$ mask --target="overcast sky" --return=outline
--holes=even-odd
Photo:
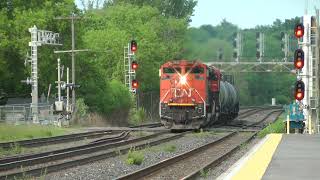
[[[215,25],[219,24],[224,17],[228,21],[239,26],[241,28],[252,28],[258,25],[269,25],[273,23],[277,18],[283,21],[283,20],[296,17],[297,16],[301,16],[304,14],[304,10],[306,6],[305,0],[198,0],[198,4],[195,9],[194,16],[192,17],[192,21],[190,25],[193,27],[198,27],[204,24],[208,24]],[[310,12],[314,12],[314,5],[320,6],[320,0],[308,0],[307,6]],[[80,0],[75,0],[78,5]]]

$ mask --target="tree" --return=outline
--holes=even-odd
[[[146,0],[107,0],[105,4],[106,6],[110,5],[114,5],[124,3],[128,3],[139,6],[140,7],[147,5],[156,8],[160,11],[160,14],[165,16],[168,17],[173,17],[181,19],[186,19],[190,22],[194,11],[194,7],[198,4],[196,0],[152,0],[154,1]]]

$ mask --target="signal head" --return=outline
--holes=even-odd
[[[303,37],[304,33],[304,27],[302,23],[296,25],[294,30],[295,36],[296,38],[300,38]]]
[[[302,49],[298,49],[295,51],[294,58],[294,64],[295,68],[301,70],[304,66],[304,51]]]
[[[256,58],[259,59],[261,57],[260,52],[261,51],[257,51],[256,54]]]
[[[304,97],[305,86],[303,81],[301,80],[300,80],[296,82],[295,87],[295,99],[299,101],[301,101]]]
[[[233,52],[233,58],[237,58],[238,55],[237,52]]]
[[[136,61],[132,61],[131,65],[131,69],[134,70],[136,70],[138,67],[139,66],[137,62]]]
[[[138,81],[136,80],[132,80],[132,84],[131,84],[133,89],[137,89],[139,85]]]
[[[136,52],[137,50],[137,42],[134,40],[132,40],[130,44],[131,53],[132,52]]]

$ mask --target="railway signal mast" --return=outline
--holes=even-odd
[[[263,56],[264,58],[264,33],[258,32],[256,32],[256,54],[257,62],[258,60],[261,64],[262,61]]]
[[[234,33],[233,38],[234,36],[233,43],[233,49],[234,47],[233,57],[237,63],[240,62],[240,58],[242,54],[242,35],[239,31],[238,33]]]
[[[319,112],[318,108],[319,104],[319,79],[318,75],[319,67],[318,31],[319,31],[318,26],[317,19],[313,16],[307,15],[303,15],[303,22],[296,25],[294,30],[295,36],[298,40],[298,42],[300,49],[296,50],[295,55],[294,64],[297,70],[297,80],[296,85],[300,85],[304,91],[303,95],[300,99],[297,93],[296,93],[295,97],[298,102],[304,109],[304,114],[308,121],[306,121],[306,127],[308,127],[308,132],[312,134],[312,127],[318,126],[318,116]],[[317,127],[317,131],[319,132],[319,127]],[[318,16],[318,9],[317,11],[317,18]]]
[[[30,40],[29,45],[31,48],[31,57],[29,61],[31,65],[31,78],[27,78],[27,80],[22,80],[23,83],[30,84],[32,87],[32,91],[31,96],[32,94],[31,112],[33,123],[39,123],[38,114],[38,62],[38,48],[36,47],[43,45],[61,45],[59,42],[59,33],[55,33],[51,31],[43,30],[38,30],[36,26],[33,27],[28,29],[31,35],[31,42]]]
[[[139,82],[136,79],[136,70],[138,69],[139,65],[136,59],[135,54],[138,48],[136,40],[131,40],[125,48],[124,46],[124,54],[125,80],[125,84],[128,88],[131,93],[136,94],[137,90],[139,86]]]
[[[289,35],[287,33],[283,32],[282,31],[280,35],[281,41],[281,50],[283,51],[284,55],[284,62],[287,62],[289,54],[290,47],[289,40]]]

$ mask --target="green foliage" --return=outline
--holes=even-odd
[[[28,44],[31,35],[26,30],[35,25],[40,29],[59,32],[64,44],[60,49],[71,49],[70,21],[53,19],[60,16],[68,16],[73,12],[80,16],[84,16],[84,19],[75,23],[76,37],[76,49],[90,49],[90,52],[77,53],[76,58],[76,80],[81,86],[77,94],[84,99],[79,103],[80,110],[85,104],[93,111],[98,111],[104,115],[108,115],[120,110],[127,110],[131,107],[130,94],[124,86],[123,48],[133,37],[138,43],[137,60],[140,66],[137,72],[137,78],[141,85],[139,91],[159,91],[158,67],[165,61],[182,55],[182,46],[189,21],[197,1],[192,0],[174,1],[127,1],[123,0],[115,1],[106,1],[104,8],[100,9],[94,9],[96,1],[82,1],[89,2],[89,8],[83,12],[76,8],[74,0],[45,0],[41,1],[33,0],[27,3],[21,0],[13,0],[13,4],[0,2],[0,35],[1,39],[0,48],[0,88],[10,95],[30,95],[30,87],[19,82],[29,76],[31,67],[23,65],[26,53],[30,51]],[[39,94],[46,93],[49,85],[56,81],[56,56],[54,55],[52,46],[42,46],[38,48],[39,76]],[[70,55],[66,54],[60,54],[61,62],[66,66],[71,67]],[[50,93],[55,96],[56,91],[54,87]],[[81,116],[85,114],[81,109]]]
[[[151,0],[153,1],[147,0],[110,0],[106,2],[109,2],[105,5],[114,5],[124,3],[128,3],[136,5],[141,7],[142,6],[150,6],[155,8],[159,10],[162,15],[168,17],[172,17],[184,19],[188,19],[189,22],[191,17],[192,16],[194,11],[194,7],[196,6],[197,2],[196,0],[165,0],[167,1],[159,0]]]
[[[54,1],[48,0],[40,1],[32,0],[27,2],[20,0],[12,1],[12,5],[10,8],[10,14],[7,10],[7,3],[3,6],[0,5],[0,35],[1,39],[0,48],[0,88],[11,95],[15,95],[17,94],[22,95],[29,94],[30,90],[30,86],[27,86],[19,82],[28,76],[30,70],[29,66],[25,67],[24,63],[26,52],[30,51],[28,44],[30,40],[30,35],[27,29],[35,25],[40,29],[45,29],[69,35],[70,27],[68,22],[62,22],[52,19],[57,16],[68,16],[72,11],[77,12],[73,0],[60,0]],[[52,62],[57,61],[52,52],[52,47],[44,46],[39,49],[38,59],[39,57],[39,95],[43,92],[47,92],[48,84],[53,83],[56,78],[56,66],[52,66]],[[66,45],[69,45],[68,39],[65,39]],[[64,46],[63,49],[67,49],[67,46]],[[68,35],[63,37],[68,38]],[[62,59],[65,56],[61,56]]]
[[[139,125],[146,121],[147,120],[147,116],[146,112],[144,108],[138,108],[138,109],[132,112],[131,115],[131,123],[135,125]]]
[[[88,110],[89,109],[87,105],[85,103],[83,98],[78,98],[76,102],[77,110],[77,115],[81,118],[85,118],[87,116]]]
[[[284,133],[285,131],[285,123],[283,122],[285,117],[284,113],[283,115],[282,115],[273,123],[268,125],[268,126],[258,133],[258,137],[261,138],[265,137],[267,134],[274,133]]]
[[[174,144],[166,144],[163,149],[165,150],[163,151],[170,152],[175,152],[177,148],[176,147]]]
[[[92,55],[85,58],[88,61],[94,62],[96,68],[99,68],[99,74],[103,74],[102,78],[106,80],[114,79],[124,82],[123,70],[123,47],[133,38],[138,42],[138,50],[136,54],[138,63],[140,64],[139,69],[137,72],[137,77],[141,85],[139,89],[142,91],[158,90],[159,86],[158,71],[159,66],[166,60],[171,59],[181,54],[180,49],[181,49],[185,33],[188,25],[184,19],[178,19],[171,17],[165,17],[155,8],[148,6],[144,6],[140,7],[129,4],[112,5],[105,9],[91,11],[86,14],[90,19],[85,28],[85,33],[83,37],[85,47],[98,51],[107,51],[107,53],[99,53],[92,57]]]
[[[209,171],[204,169],[201,169],[200,172],[200,177],[205,178],[207,178],[209,174]]]
[[[8,149],[6,149],[0,148],[0,157],[2,156],[6,156],[19,154],[24,153],[25,149],[19,145],[17,144],[15,144]]]
[[[126,163],[130,165],[139,165],[143,162],[144,158],[144,155],[142,151],[137,151],[133,149],[130,149],[127,155]]]

